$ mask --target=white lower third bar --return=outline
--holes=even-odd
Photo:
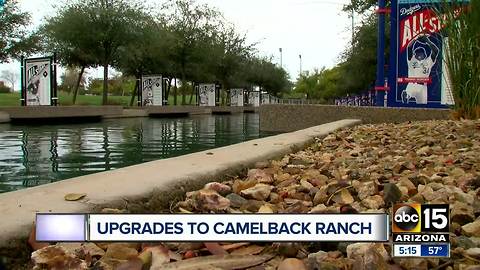
[[[105,214],[90,214],[88,218],[88,240],[93,241],[198,241],[275,241],[352,241],[381,242],[388,241],[389,233],[388,215],[384,214],[175,214],[165,215]]]

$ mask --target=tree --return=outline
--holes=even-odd
[[[83,78],[85,69],[89,67],[97,67],[96,55],[97,45],[94,40],[88,35],[84,34],[83,30],[84,26],[81,24],[85,15],[79,5],[72,4],[59,13],[55,16],[47,19],[47,23],[42,26],[40,31],[43,38],[43,50],[48,53],[57,53],[58,60],[62,65],[66,66],[71,70],[75,70],[79,69],[79,73],[76,79],[72,100],[72,104],[75,104],[79,88]],[[69,74],[69,79],[72,79],[73,74]]]
[[[10,83],[11,87],[11,90],[14,91],[15,89],[15,84],[19,78],[19,74],[10,70],[3,70],[0,77]]]
[[[363,13],[368,10],[374,8],[378,4],[378,0],[351,0],[349,4],[345,5],[343,10],[346,11],[351,11],[352,9],[359,13]],[[385,1],[388,2],[390,1]]]
[[[83,76],[83,72],[81,72],[82,78],[81,76],[79,81],[78,76],[79,72],[77,68],[69,67],[68,66],[66,70],[65,71],[61,76],[61,82],[60,89],[68,93],[77,92],[79,87],[83,88],[85,87],[86,81],[85,76]],[[75,104],[75,102],[72,103]]]
[[[346,49],[342,56],[341,70],[343,73],[341,84],[342,84],[342,88],[347,89],[347,93],[358,93],[369,89],[376,78],[376,73],[377,57],[376,53],[377,49],[377,29],[378,23],[376,19],[376,14],[371,14],[357,29],[354,39],[353,46]],[[386,52],[385,59],[388,59],[388,48],[386,48]],[[386,44],[390,43],[387,40]],[[389,37],[387,32],[387,37]]]
[[[182,84],[187,82],[188,78],[202,77],[198,75],[201,70],[198,66],[207,61],[210,56],[205,53],[202,49],[207,45],[213,36],[212,32],[217,28],[219,15],[218,12],[210,8],[206,5],[198,5],[192,0],[173,0],[168,3],[165,15],[169,30],[173,33],[173,46],[170,56],[175,66],[173,69],[179,73],[176,77],[180,77]],[[175,87],[174,100],[174,104],[177,105],[177,94]],[[182,104],[185,104],[185,91],[182,96]]]
[[[174,76],[173,64],[168,54],[171,50],[173,40],[172,33],[167,30],[164,21],[156,22],[150,18],[144,18],[143,27],[136,33],[137,37],[135,42],[121,48],[115,65],[124,75],[136,77],[136,82],[133,89],[130,104],[132,106],[139,87],[138,81],[142,75],[149,74],[160,74],[171,81]]]
[[[89,60],[83,63],[88,65],[91,60],[96,65],[103,66],[103,96],[102,103],[106,106],[108,97],[108,86],[109,66],[115,64],[120,48],[127,46],[136,40],[136,33],[141,30],[141,26],[142,18],[149,16],[146,10],[140,2],[123,0],[92,0],[82,1],[78,0],[61,8],[55,16],[50,21],[56,23],[58,27],[53,29],[54,32],[58,31],[54,37],[62,36],[58,41],[70,46],[72,55],[81,57],[70,59],[72,65],[78,65],[77,60]],[[70,30],[70,34],[65,32]]]
[[[296,92],[306,93],[308,98],[322,99],[326,101],[349,94],[355,94],[370,90],[376,78],[376,74],[377,58],[376,54],[377,46],[377,22],[375,14],[371,12],[370,16],[365,19],[360,26],[356,28],[356,33],[354,37],[353,44],[346,48],[340,57],[340,63],[335,67],[331,69],[324,69],[300,77],[296,84]],[[385,58],[388,59],[388,49],[387,47]],[[387,38],[389,37],[387,32]]]
[[[245,75],[245,80],[249,85],[253,85],[260,86],[262,91],[266,91],[271,94],[275,96],[279,96],[283,93],[291,90],[292,85],[289,79],[287,72],[283,68],[279,67],[272,62],[271,58],[267,58],[251,57],[245,66],[246,70],[244,70]]]
[[[309,99],[313,98],[318,99],[319,97],[318,93],[317,93],[319,81],[321,76],[321,74],[325,69],[320,70],[316,69],[315,69],[311,75],[309,71],[302,73],[296,83],[295,88],[295,92],[301,93],[306,95],[306,98]]]
[[[2,11],[0,11],[0,63],[8,62],[12,58],[18,59],[23,54],[37,51],[39,49],[38,44],[38,36],[35,34],[27,31],[27,27],[30,23],[30,15],[26,12],[20,11],[17,0],[6,1]]]
[[[221,25],[221,29],[215,32],[212,38],[212,46],[209,47],[211,52],[209,54],[211,57],[210,63],[212,72],[216,79],[221,83],[223,90],[230,89],[232,86],[235,87],[241,86],[242,82],[241,75],[239,71],[243,68],[242,64],[246,62],[249,57],[254,53],[254,45],[247,45],[246,36],[237,33],[233,25],[225,23]]]

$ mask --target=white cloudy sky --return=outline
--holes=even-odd
[[[298,77],[299,69],[299,54],[302,54],[302,70],[312,70],[313,68],[330,67],[337,63],[339,55],[350,41],[351,37],[351,20],[346,13],[341,11],[343,4],[350,0],[196,0],[209,4],[224,13],[225,18],[234,23],[241,32],[246,32],[251,42],[259,42],[258,48],[262,54],[274,56],[275,61],[279,63],[280,54],[278,49],[283,47],[283,65],[290,74],[293,81]],[[19,0],[22,8],[31,13],[34,25],[41,24],[43,17],[54,14],[55,10],[53,6],[59,0]],[[19,70],[18,62],[9,64],[0,64],[0,70],[8,69]],[[150,5],[157,6],[164,0],[146,0]],[[101,71],[91,70],[88,75],[101,77]]]

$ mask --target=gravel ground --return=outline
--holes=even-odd
[[[49,246],[29,241],[36,251],[32,253],[32,261],[37,269],[257,269],[301,270],[306,269],[480,269],[480,121],[428,121],[398,124],[364,125],[338,131],[316,142],[306,149],[278,160],[259,162],[246,176],[208,184],[201,190],[186,193],[185,198],[172,208],[172,212],[195,213],[341,213],[390,212],[393,203],[406,202],[450,204],[451,211],[450,240],[452,244],[451,259],[391,259],[391,244],[376,243],[171,243],[89,244],[59,243]],[[129,209],[104,209],[103,212],[124,213]]]

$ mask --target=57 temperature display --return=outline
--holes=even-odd
[[[421,256],[424,257],[449,257],[449,245],[447,244],[442,244],[440,245],[421,245]]]

